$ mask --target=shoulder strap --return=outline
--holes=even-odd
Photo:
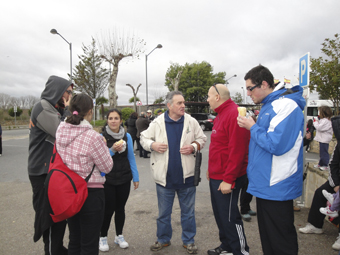
[[[91,172],[85,179],[85,180],[87,183],[90,178],[94,170],[95,166],[95,164],[94,164]]]
[[[94,164],[90,174],[85,178],[85,180],[87,183],[90,178],[94,170],[95,166],[95,164]],[[55,157],[55,153],[57,153],[57,150],[56,143],[55,141],[54,148],[55,151],[53,157]]]
[[[197,151],[200,151],[200,144],[196,141],[191,142],[197,144]]]

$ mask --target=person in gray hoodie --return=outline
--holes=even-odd
[[[32,188],[33,194],[33,207],[35,211],[35,218],[34,227],[35,231],[33,239],[35,243],[43,236],[45,255],[60,254],[67,254],[67,250],[63,245],[63,241],[66,225],[66,221],[54,223],[48,213],[48,202],[45,195],[44,183],[49,169],[50,160],[53,153],[56,131],[60,122],[64,119],[68,112],[67,108],[72,96],[73,85],[72,82],[57,76],[50,76],[47,82],[44,90],[41,95],[40,101],[35,104],[32,110],[30,120],[29,150],[28,163],[28,173]]]

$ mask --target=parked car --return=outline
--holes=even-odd
[[[195,118],[199,123],[203,131],[208,130],[212,130],[213,124],[213,122],[216,116],[213,115],[209,113],[192,113],[191,116]]]

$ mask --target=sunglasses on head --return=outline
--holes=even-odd
[[[220,94],[216,86],[216,84],[213,84],[213,86],[218,94],[220,95]]]

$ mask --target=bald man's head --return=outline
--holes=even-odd
[[[228,88],[223,84],[218,84],[211,86],[208,92],[208,98],[207,100],[209,104],[211,109],[213,110],[222,104],[229,99],[230,99],[230,93]]]

